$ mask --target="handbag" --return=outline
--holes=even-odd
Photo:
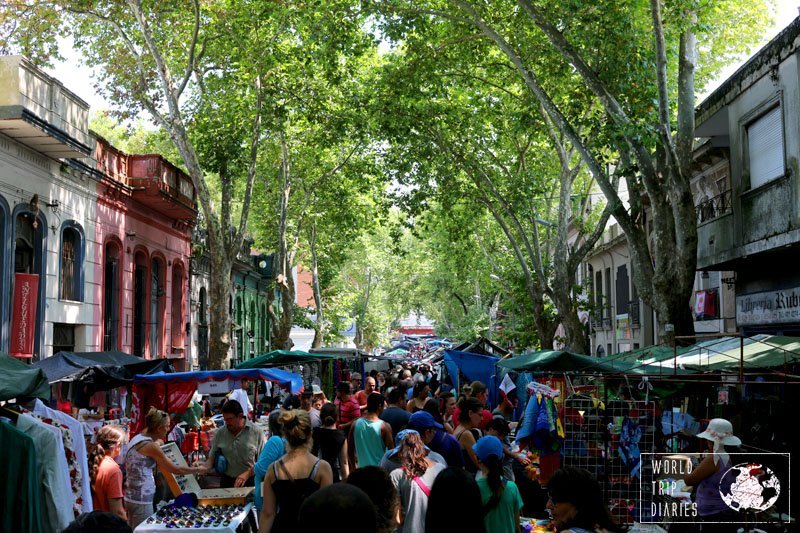
[[[226,458],[223,454],[221,450],[217,450],[214,459],[214,470],[219,474],[224,474],[228,467],[228,462]]]

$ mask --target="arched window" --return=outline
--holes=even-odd
[[[243,338],[246,330],[244,328],[243,304],[241,296],[237,296],[236,301],[236,352],[236,356],[240,361],[244,360],[244,345]]]
[[[120,266],[120,246],[115,242],[110,242],[105,245],[103,299],[103,320],[104,326],[103,351],[114,351],[119,349],[118,337],[119,319],[119,297],[120,285],[119,280]]]
[[[147,341],[147,317],[148,305],[147,298],[148,278],[147,274],[148,266],[148,261],[146,252],[139,250],[135,253],[133,280],[134,293],[133,296],[133,354],[141,357],[145,355],[145,349]]]
[[[151,358],[155,358],[164,355],[163,344],[164,313],[165,311],[165,268],[164,261],[158,257],[153,257],[150,262],[150,352]]]
[[[73,221],[64,222],[61,235],[60,289],[60,299],[71,301],[83,301],[83,265],[85,254],[85,242],[82,229],[78,224]]]
[[[172,343],[171,353],[179,352],[184,348],[183,323],[184,325],[183,306],[184,284],[184,278],[182,265],[178,264],[173,264],[172,271],[171,311],[171,345]]]
[[[45,258],[46,242],[46,234],[43,230],[47,228],[46,221],[41,213],[27,210],[27,204],[19,204],[14,216],[13,261],[14,283],[24,275],[30,275],[28,283],[35,278],[37,286],[34,293],[24,298],[29,303],[36,301],[35,315],[27,317],[27,321],[12,311],[12,327],[10,332],[12,353],[21,354],[25,356],[44,356],[41,351],[43,338],[45,284],[47,279]],[[21,346],[17,341],[21,335],[27,339]],[[16,300],[12,305],[13,310],[16,305]],[[33,341],[32,347],[27,343]],[[15,325],[17,317],[20,321]]]
[[[205,287],[201,287],[199,293],[199,307],[197,347],[198,351],[198,363],[201,370],[206,370],[208,362],[208,338],[207,305],[207,292]]]
[[[262,302],[261,307],[261,315],[260,319],[261,323],[261,352],[270,350],[269,341],[269,320],[267,312],[266,304]]]
[[[252,358],[255,356],[257,348],[257,344],[256,334],[258,322],[256,312],[256,305],[254,300],[251,300],[249,308],[248,325],[249,352],[248,357]]]

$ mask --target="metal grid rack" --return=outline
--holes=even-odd
[[[653,402],[626,400],[611,400],[604,404],[588,396],[574,394],[565,400],[563,415],[565,438],[563,450],[563,465],[582,468],[592,473],[601,485],[612,516],[621,524],[630,524],[646,514],[650,508],[652,498],[650,489],[653,476],[652,468],[649,461],[635,460],[634,443],[638,444],[638,452],[653,452],[655,444],[655,406]]]

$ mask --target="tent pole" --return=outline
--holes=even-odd
[[[740,384],[744,384],[744,358],[743,354],[744,346],[744,336],[740,336],[740,355],[739,376]]]

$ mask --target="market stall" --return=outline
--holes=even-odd
[[[599,358],[559,351],[538,352],[501,361],[497,367],[509,372],[519,390],[527,390],[529,384],[545,385],[561,393],[554,401],[564,435],[560,464],[580,467],[592,472],[601,483],[611,512],[623,524],[649,520],[662,523],[686,521],[692,518],[670,516],[663,504],[675,495],[686,497],[685,487],[679,489],[674,479],[663,479],[653,469],[653,454],[695,454],[705,449],[705,443],[696,437],[714,417],[732,420],[736,434],[742,438],[742,461],[756,462],[758,454],[768,454],[773,460],[769,464],[777,477],[788,483],[789,471],[784,459],[792,445],[783,414],[798,398],[800,338],[757,336],[752,338],[730,337],[701,339],[689,347],[650,347],[631,353]],[[758,515],[761,520],[788,521],[788,494],[783,494],[767,514]],[[670,496],[648,489],[654,481],[676,487]],[[530,409],[534,397],[541,403],[538,393],[525,405]]]
[[[131,436],[139,433],[144,425],[144,416],[151,406],[172,413],[184,413],[198,388],[198,384],[214,382],[219,390],[223,392],[246,389],[246,382],[262,380],[275,384],[293,394],[299,394],[304,388],[302,376],[277,368],[257,368],[253,369],[240,369],[173,373],[169,374],[139,375],[134,376],[133,391]]]

